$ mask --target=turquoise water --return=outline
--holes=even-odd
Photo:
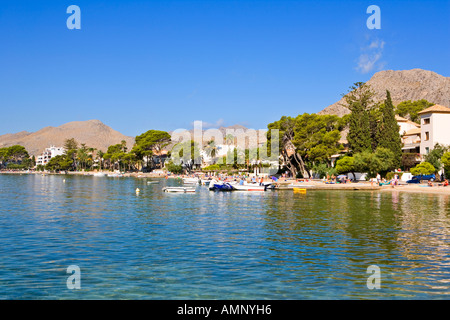
[[[160,184],[148,185],[145,179],[71,176],[0,175],[0,299],[399,299],[449,299],[450,292],[450,197],[442,195],[342,191],[309,191],[306,195],[285,191],[273,191],[262,193],[215,193],[199,186],[196,194],[169,194],[161,192],[162,186],[180,184],[175,180],[161,180]],[[66,285],[69,265],[78,265],[81,271],[81,290],[69,290]],[[377,265],[381,271],[381,289],[369,290],[366,285],[369,265]],[[135,188],[140,188],[140,194],[136,195]]]

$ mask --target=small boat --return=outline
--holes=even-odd
[[[233,186],[230,183],[226,182],[217,182],[213,183],[210,183],[209,188],[209,190],[214,191],[231,191],[233,190]]]
[[[166,187],[161,190],[165,192],[178,193],[194,193],[196,192],[196,188],[194,187]]]
[[[233,185],[233,190],[240,191],[266,191],[267,187],[268,186],[263,185],[251,184],[245,184],[243,185]]]
[[[94,173],[93,176],[96,177],[103,177],[107,176],[107,174],[103,172],[96,172],[98,173]]]
[[[197,184],[199,183],[199,179],[197,178],[183,178],[183,183],[186,184]]]
[[[147,184],[158,184],[161,182],[159,181],[147,181]]]
[[[119,173],[112,173],[114,174],[109,174],[106,176],[111,177],[123,177],[123,175]]]

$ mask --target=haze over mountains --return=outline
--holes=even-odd
[[[370,80],[366,82],[372,89],[375,93],[374,101],[383,101],[386,97],[386,90],[390,91],[394,106],[403,101],[412,100],[412,101],[424,99],[430,102],[448,107],[450,107],[450,77],[445,77],[434,72],[420,69],[398,71],[388,70],[375,73]],[[342,99],[317,113],[319,114],[334,114],[340,116],[351,113],[345,106],[345,101],[343,97]]]

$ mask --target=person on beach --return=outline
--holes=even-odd
[[[433,187],[433,185],[430,179],[428,182],[428,186],[431,187]]]
[[[381,175],[378,173],[377,172],[376,179],[378,185],[379,185],[381,181]]]
[[[449,185],[449,183],[447,179],[445,179],[443,185],[445,187]]]

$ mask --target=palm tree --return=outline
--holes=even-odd
[[[209,157],[210,156],[213,159],[216,157],[217,153],[218,150],[214,140],[210,140],[212,141],[209,141],[205,149],[205,151]],[[215,162],[214,160],[212,161]]]
[[[98,150],[97,155],[97,159],[99,164],[100,170],[101,172],[102,168],[103,160],[104,152],[102,150]]]
[[[225,141],[227,145],[231,145],[235,143],[234,142],[235,137],[231,134],[227,134],[225,138]]]

